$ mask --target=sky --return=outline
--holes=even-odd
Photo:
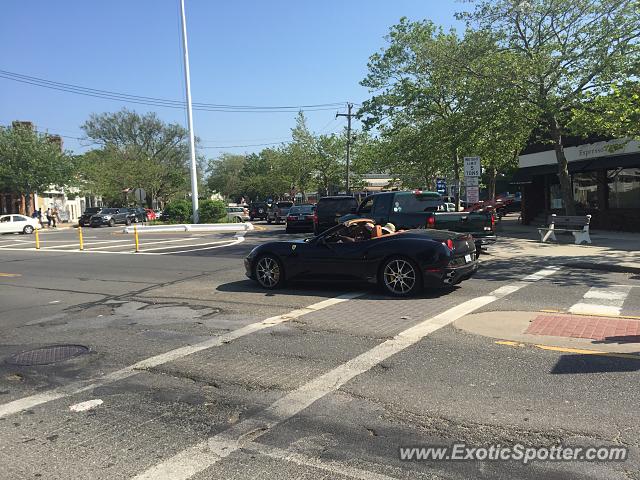
[[[309,127],[316,133],[339,132],[347,120],[334,114],[346,111],[346,101],[360,103],[371,95],[359,82],[366,76],[368,57],[383,48],[389,28],[403,16],[413,20],[429,19],[446,28],[462,28],[453,15],[466,7],[455,0],[250,0],[243,1],[185,0],[193,102],[235,105],[270,106],[293,106],[341,103],[339,107],[329,106],[327,110],[305,111]],[[179,0],[112,0],[100,2],[81,0],[22,0],[3,3],[0,19],[0,70],[95,89],[180,101],[185,98],[179,7]],[[186,125],[186,110],[142,105],[77,95],[0,78],[0,126],[15,120],[33,121],[39,130],[62,135],[66,149],[79,153],[90,148],[80,127],[91,113],[113,112],[125,107],[142,113],[154,110],[164,121]],[[265,113],[194,111],[194,131],[201,140],[199,153],[211,158],[223,152],[241,153],[258,151],[270,143],[287,141],[295,121],[295,112]]]

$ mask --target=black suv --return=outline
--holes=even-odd
[[[318,235],[324,231],[338,224],[338,219],[344,215],[353,213],[357,210],[358,204],[357,200],[353,196],[330,196],[320,198],[317,203],[314,219],[314,234]]]
[[[128,208],[130,221],[133,223],[143,223],[147,221],[147,215],[145,209],[141,207],[132,207]]]
[[[107,225],[111,227],[115,226],[117,224],[131,225],[131,220],[130,213],[128,208],[103,208],[98,214],[94,214],[90,220],[90,227],[98,227],[103,225]]]
[[[93,215],[100,213],[103,208],[104,207],[88,207],[80,217],[78,221],[79,226],[82,227],[90,224],[90,220]]]
[[[252,202],[249,208],[249,212],[250,220],[254,222],[254,219],[265,220],[267,217],[269,206],[266,202]]]

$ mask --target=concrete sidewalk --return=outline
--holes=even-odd
[[[640,234],[627,232],[597,231],[591,231],[592,245],[574,245],[572,235],[557,234],[558,242],[541,243],[536,226],[521,225],[518,221],[518,214],[510,214],[497,223],[498,240],[494,246],[490,246],[488,250],[488,256],[495,258],[526,258],[537,257],[553,259],[557,263],[582,268],[588,268],[615,271],[626,271],[634,273],[640,273]]]

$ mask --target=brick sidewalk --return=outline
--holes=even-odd
[[[598,317],[564,314],[543,314],[535,317],[525,332],[526,334],[581,338],[603,341],[624,343],[629,342],[638,342],[640,338],[640,319],[617,318],[611,317]]]

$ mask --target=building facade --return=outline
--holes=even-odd
[[[592,214],[591,225],[593,229],[618,230],[640,232],[640,143],[636,141],[614,140],[566,147],[564,151],[567,159],[576,210],[578,214]],[[533,153],[527,153],[519,156],[519,169],[514,178],[513,183],[522,185],[523,196],[522,221],[526,224],[544,224],[548,215],[552,213],[563,214],[563,204],[557,172],[558,167],[554,150],[546,150]]]

